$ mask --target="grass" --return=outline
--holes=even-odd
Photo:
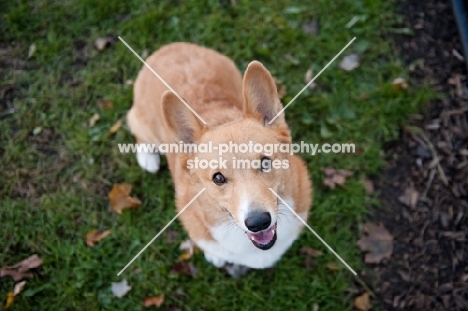
[[[11,265],[37,252],[44,260],[44,264],[13,304],[11,310],[141,310],[144,297],[166,294],[165,307],[172,305],[184,310],[311,310],[315,303],[323,310],[351,310],[353,294],[351,289],[352,275],[310,232],[305,232],[272,271],[253,271],[240,280],[233,280],[205,262],[201,253],[191,259],[198,270],[196,278],[169,273],[179,255],[178,244],[187,237],[177,221],[170,228],[181,233],[174,243],[167,243],[165,233],[120,277],[115,274],[175,215],[172,180],[166,166],[156,175],[147,174],[139,168],[133,154],[119,154],[117,144],[134,142],[126,126],[113,136],[106,135],[115,120],[122,119],[132,103],[132,87],[124,82],[134,79],[142,64],[118,40],[108,49],[97,51],[92,44],[95,39],[106,36],[122,36],[137,52],[152,51],[169,42],[188,41],[211,47],[231,57],[242,71],[252,59],[260,60],[287,88],[286,103],[304,86],[304,74],[310,67],[317,73],[354,35],[358,38],[345,53],[357,52],[362,54],[362,62],[359,68],[351,72],[340,70],[336,62],[317,79],[320,87],[313,91],[307,90],[285,111],[294,139],[317,143],[332,142],[354,142],[360,154],[305,156],[315,187],[314,204],[308,222],[356,271],[363,268],[362,257],[355,243],[361,233],[358,224],[366,219],[366,210],[375,201],[366,195],[362,182],[365,177],[377,173],[383,164],[381,152],[383,143],[397,137],[399,127],[430,95],[427,90],[412,88],[407,91],[394,91],[391,82],[395,77],[407,77],[407,71],[396,57],[388,34],[400,29],[393,16],[393,3],[384,0],[338,1],[238,1],[234,7],[227,1],[91,1],[20,0],[4,2],[0,26],[3,30],[2,47],[9,52],[3,61],[12,65],[3,71],[2,88],[13,85],[15,113],[2,117],[0,124],[0,197],[0,266]],[[114,183],[132,183],[134,195],[142,199],[142,207],[119,215],[109,212],[107,194]],[[356,172],[343,189],[330,190],[322,185],[321,166],[348,169]],[[112,234],[92,249],[85,245],[84,236],[92,229],[112,229]],[[304,245],[323,250],[324,256],[316,258],[314,268],[306,268],[300,250]],[[114,298],[109,286],[125,277],[133,289],[122,299]],[[4,300],[15,284],[10,277],[0,279],[0,301]],[[312,20],[319,21],[320,31],[316,37],[304,33],[300,26]],[[89,127],[88,121],[95,112],[102,116],[94,127]],[[113,102],[114,109],[102,109],[99,98]],[[328,262],[338,263],[342,269],[332,272],[325,267]],[[28,49],[33,42],[37,49],[29,60]],[[345,27],[354,16],[357,21],[350,29]],[[174,293],[184,291],[184,297]]]

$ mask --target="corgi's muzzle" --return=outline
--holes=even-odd
[[[245,220],[245,225],[249,231],[246,232],[248,237],[251,241],[253,245],[262,250],[267,250],[271,248],[275,244],[277,237],[276,232],[277,226],[276,222],[272,227],[271,224],[271,216],[269,212],[254,211],[249,213],[248,217]]]

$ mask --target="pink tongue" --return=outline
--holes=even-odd
[[[255,233],[248,232],[247,234],[249,238],[250,239],[255,241],[256,243],[264,245],[268,244],[273,238],[274,236],[274,231],[275,227],[273,227],[267,230]]]

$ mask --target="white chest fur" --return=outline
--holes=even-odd
[[[232,223],[224,223],[210,229],[213,237],[216,241],[199,240],[194,242],[205,252],[205,258],[215,266],[220,267],[227,263],[231,263],[246,266],[252,268],[267,268],[273,266],[281,257],[297,238],[300,232],[302,225],[301,221],[283,204],[278,204],[277,229],[277,239],[274,246],[268,250],[261,250],[254,246],[247,236],[245,231]],[[294,202],[290,199],[285,200],[294,210]],[[299,215],[306,221],[307,221],[307,215]]]

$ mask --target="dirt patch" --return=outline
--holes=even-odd
[[[410,126],[404,127],[399,141],[389,144],[385,151],[389,168],[380,179],[374,181],[379,192],[383,209],[376,212],[373,221],[382,222],[394,237],[394,252],[391,259],[373,267],[379,278],[376,290],[381,310],[468,310],[468,209],[468,96],[466,68],[460,56],[462,51],[451,7],[448,1],[427,0],[400,1],[400,12],[405,18],[405,26],[413,30],[414,36],[398,36],[396,42],[400,53],[412,68],[411,81],[418,83],[427,78],[434,83],[434,88],[445,93],[446,98],[430,103],[423,114],[413,116]]]

